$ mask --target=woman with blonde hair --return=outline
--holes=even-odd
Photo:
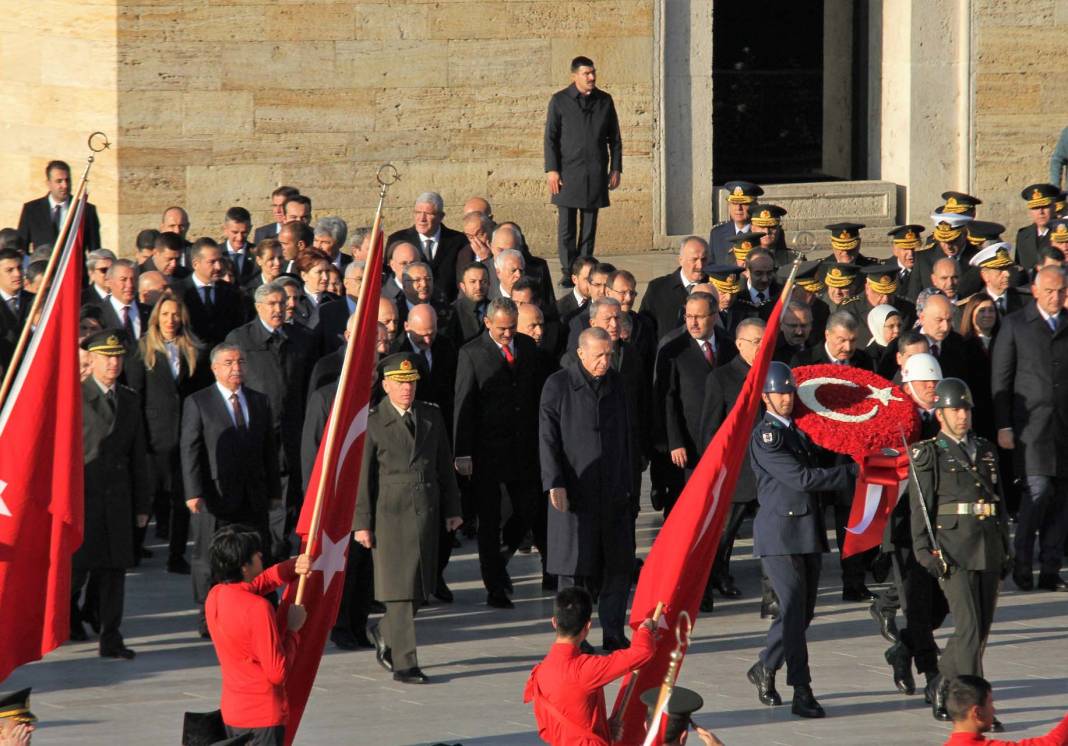
[[[146,444],[153,497],[157,536],[169,536],[168,572],[188,575],[190,567],[184,557],[190,516],[182,493],[179,453],[180,420],[184,398],[209,384],[213,379],[207,359],[207,351],[191,331],[187,309],[179,297],[167,289],[160,297],[149,316],[146,331],[138,343],[136,351],[128,357],[126,370],[127,382],[140,396],[145,424]]]

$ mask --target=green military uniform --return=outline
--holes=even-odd
[[[955,621],[954,633],[939,659],[939,669],[944,683],[961,674],[982,675],[982,656],[996,604],[999,581],[1011,563],[1008,529],[1002,491],[998,476],[998,453],[992,443],[970,432],[962,443],[943,433],[911,446],[915,472],[910,479],[909,496],[923,495],[938,545],[948,566],[947,573],[942,570],[920,510],[912,510],[911,522],[914,552],[917,562],[938,578]]]
[[[438,575],[438,539],[444,519],[461,515],[459,494],[445,422],[437,405],[415,400],[403,416],[387,397],[369,411],[353,531],[368,530],[374,532],[374,580],[376,598],[386,604],[387,612],[380,625],[381,638],[389,652],[396,673],[417,668],[414,622],[415,609],[434,590]],[[384,378],[396,381],[418,380],[418,372],[411,354],[402,353],[388,357],[382,364]],[[379,629],[374,629],[371,636],[379,637]]]

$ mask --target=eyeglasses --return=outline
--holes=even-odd
[[[751,344],[756,345],[760,345],[762,341],[762,338],[752,339],[742,338],[738,338],[738,341],[744,341]]]
[[[710,317],[712,314],[704,314],[700,315],[696,314],[687,314],[683,317],[685,321],[699,321]]]

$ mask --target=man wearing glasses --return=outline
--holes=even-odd
[[[413,225],[390,235],[386,243],[387,247],[398,241],[410,242],[421,250],[424,260],[431,268],[436,286],[445,294],[447,302],[451,303],[457,297],[457,258],[460,250],[469,245],[464,233],[449,228],[441,224],[445,215],[443,198],[437,192],[425,192],[416,198],[413,213]]]

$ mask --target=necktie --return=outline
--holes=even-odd
[[[933,343],[930,348],[930,352],[933,356],[937,358],[940,352],[940,345],[937,343]]]
[[[8,299],[7,303],[13,315],[18,319],[19,311],[18,296],[16,295]]]
[[[910,275],[910,270],[906,269],[902,269],[899,274],[900,281],[903,283],[907,283]]]
[[[758,291],[756,296],[758,305],[762,305],[765,303],[766,297],[762,291]]]
[[[431,363],[430,352],[429,348],[421,350],[421,354],[425,360],[427,371],[431,371]]]
[[[112,388],[105,393],[105,399],[111,412],[114,414],[116,410],[115,393]]]
[[[243,412],[239,398],[236,393],[230,395],[230,400],[234,415],[235,423],[237,428],[243,430],[246,428],[246,424]]]
[[[514,367],[515,363],[515,357],[513,353],[508,345],[501,346],[502,353],[509,367]]]
[[[1058,322],[1057,317],[1051,316],[1048,320],[1048,324],[1051,330],[1055,333],[1058,327]]]
[[[56,205],[53,209],[51,219],[51,221],[58,235],[58,232],[60,228],[60,218],[62,207],[62,205]]]
[[[413,418],[410,410],[405,412],[402,417],[402,420],[410,435],[415,436],[415,427]]]
[[[203,302],[206,308],[211,309],[213,305],[212,291],[212,287],[209,285],[207,285],[202,287],[203,293]]]
[[[714,365],[714,355],[711,343],[707,341],[702,343],[702,350],[705,358],[709,365],[712,366]]]
[[[130,315],[130,306],[122,306],[122,325],[129,335],[131,339],[136,339],[136,335]]]
[[[428,260],[432,261],[434,257],[434,253],[435,243],[433,239],[428,239],[424,245],[425,252]]]
[[[997,308],[1000,313],[1004,314],[1006,310],[1006,300],[1005,296],[1000,296],[1002,297],[997,298],[995,302]]]

